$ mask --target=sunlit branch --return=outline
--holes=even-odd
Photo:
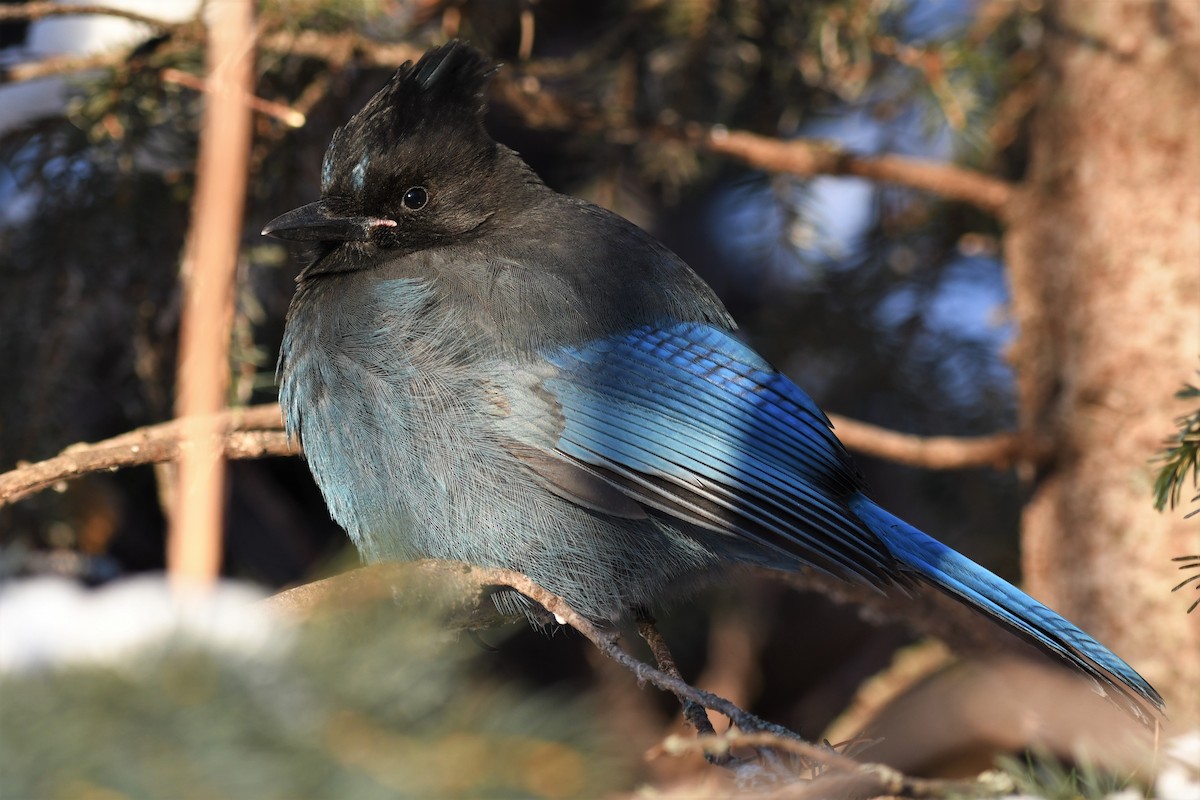
[[[783,140],[746,132],[713,128],[706,131],[695,140],[707,151],[731,157],[755,168],[805,177],[819,175],[854,176],[921,189],[945,198],[969,203],[1002,218],[1014,190],[1013,184],[983,173],[950,164],[894,155],[856,155],[833,143],[801,139]]]
[[[128,467],[176,461],[179,457],[182,421],[178,420],[143,427],[100,442],[74,444],[53,458],[30,464],[20,464],[14,469],[0,475],[0,507],[62,483],[94,472],[109,472]],[[221,437],[225,458],[246,459],[298,454],[298,448],[289,444],[283,430],[278,406],[272,404],[246,409],[236,409],[218,415],[220,427],[227,431]]]

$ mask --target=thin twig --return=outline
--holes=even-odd
[[[40,60],[0,67],[0,83],[9,84],[28,81],[65,74],[101,69],[114,69],[129,62],[129,51],[117,51],[84,56],[68,55],[51,57]]]
[[[178,459],[183,421],[176,419],[169,422],[143,427],[100,442],[74,444],[55,457],[35,463],[19,463],[16,468],[0,475],[0,507],[15,502],[33,494],[87,474],[143,465],[170,462]],[[282,429],[279,407],[273,404],[244,409],[234,409],[221,414],[216,427],[226,431],[222,444],[226,458],[245,459],[299,454],[298,446],[289,443]]]
[[[879,717],[883,709],[895,702],[898,697],[952,662],[953,654],[943,641],[931,638],[901,649],[894,654],[891,663],[881,671],[859,685],[851,701],[825,729],[822,737],[830,741],[849,740],[861,735],[871,721]]]
[[[805,177],[820,175],[836,175],[855,176],[922,189],[948,199],[966,202],[1002,218],[1014,191],[1012,184],[986,174],[950,164],[893,155],[866,156],[854,154],[833,143],[801,139],[783,140],[741,131],[730,131],[723,128],[701,129],[694,127],[684,129],[704,131],[692,139],[705,150],[734,158],[755,168]]]
[[[999,470],[1007,469],[1022,457],[1036,457],[1016,433],[1003,433],[977,437],[923,436],[904,434],[841,416],[829,415],[839,439],[851,450],[903,464],[934,470],[946,470],[979,467],[989,467]]]
[[[683,680],[682,675],[666,642],[657,628],[654,620],[644,611],[637,617],[636,624],[639,634],[647,644],[654,656],[659,669],[671,676]],[[699,735],[715,735],[715,730],[703,707],[693,702],[685,700],[681,703],[684,716]]]
[[[241,99],[254,111],[276,119],[293,128],[300,128],[307,122],[304,114],[286,105],[260,98],[251,93],[245,93]],[[201,92],[211,92],[209,81],[185,71],[173,68],[165,68],[160,71],[160,77],[164,82],[173,83]]]
[[[109,472],[128,467],[178,461],[180,452],[180,438],[177,426],[166,436],[156,432],[139,441],[129,441],[130,434],[95,444],[74,445],[58,456],[35,464],[23,465],[0,476],[0,507],[9,504],[46,489],[62,485],[66,481],[97,472]],[[282,431],[226,431],[219,446],[227,459],[253,459],[266,457],[295,455],[299,452]],[[142,430],[149,431],[167,426],[153,426]]]
[[[520,36],[518,48],[518,59],[522,61],[528,61],[532,54],[535,29],[535,18],[530,3],[526,0],[522,5],[519,15]]]
[[[419,59],[425,49],[408,44],[377,42],[356,33],[327,33],[311,30],[306,30],[296,34],[285,32],[278,32],[265,35],[259,41],[260,50],[280,55],[318,59],[338,68],[354,60],[368,67],[394,68],[406,61]]]

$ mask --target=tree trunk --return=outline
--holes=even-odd
[[[1184,613],[1196,594],[1169,591],[1184,576],[1170,558],[1200,552],[1200,521],[1179,509],[1160,514],[1152,508],[1153,460],[1180,414],[1194,410],[1173,397],[1184,382],[1195,382],[1200,353],[1200,5],[1191,0],[1058,0],[1047,5],[1038,103],[1033,120],[1031,158],[1025,183],[1011,204],[1006,246],[1019,337],[1012,355],[1018,376],[1023,432],[1047,448],[1050,458],[1030,472],[1031,497],[1023,516],[1025,581],[1030,592],[1079,624],[1127,660],[1165,695],[1172,722],[1187,724],[1200,719],[1200,615]]]

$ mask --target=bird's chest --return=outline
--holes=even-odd
[[[281,402],[289,432],[300,440],[313,473],[333,516],[370,557],[383,546],[373,540],[373,531],[431,530],[448,523],[469,487],[478,483],[479,460],[486,457],[489,436],[487,376],[475,354],[479,346],[468,326],[433,302],[428,291],[413,281],[391,281],[359,297],[353,302],[313,302],[314,298],[299,297],[289,317],[281,359]],[[388,547],[409,555],[426,555],[419,542],[409,545],[392,542]]]

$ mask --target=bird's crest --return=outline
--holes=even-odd
[[[326,154],[322,175],[322,188],[327,191],[340,165],[363,164],[367,153],[414,136],[448,130],[488,139],[482,124],[487,83],[498,66],[473,47],[458,40],[427,51],[415,64],[411,61],[405,62],[382,89],[334,135]]]

